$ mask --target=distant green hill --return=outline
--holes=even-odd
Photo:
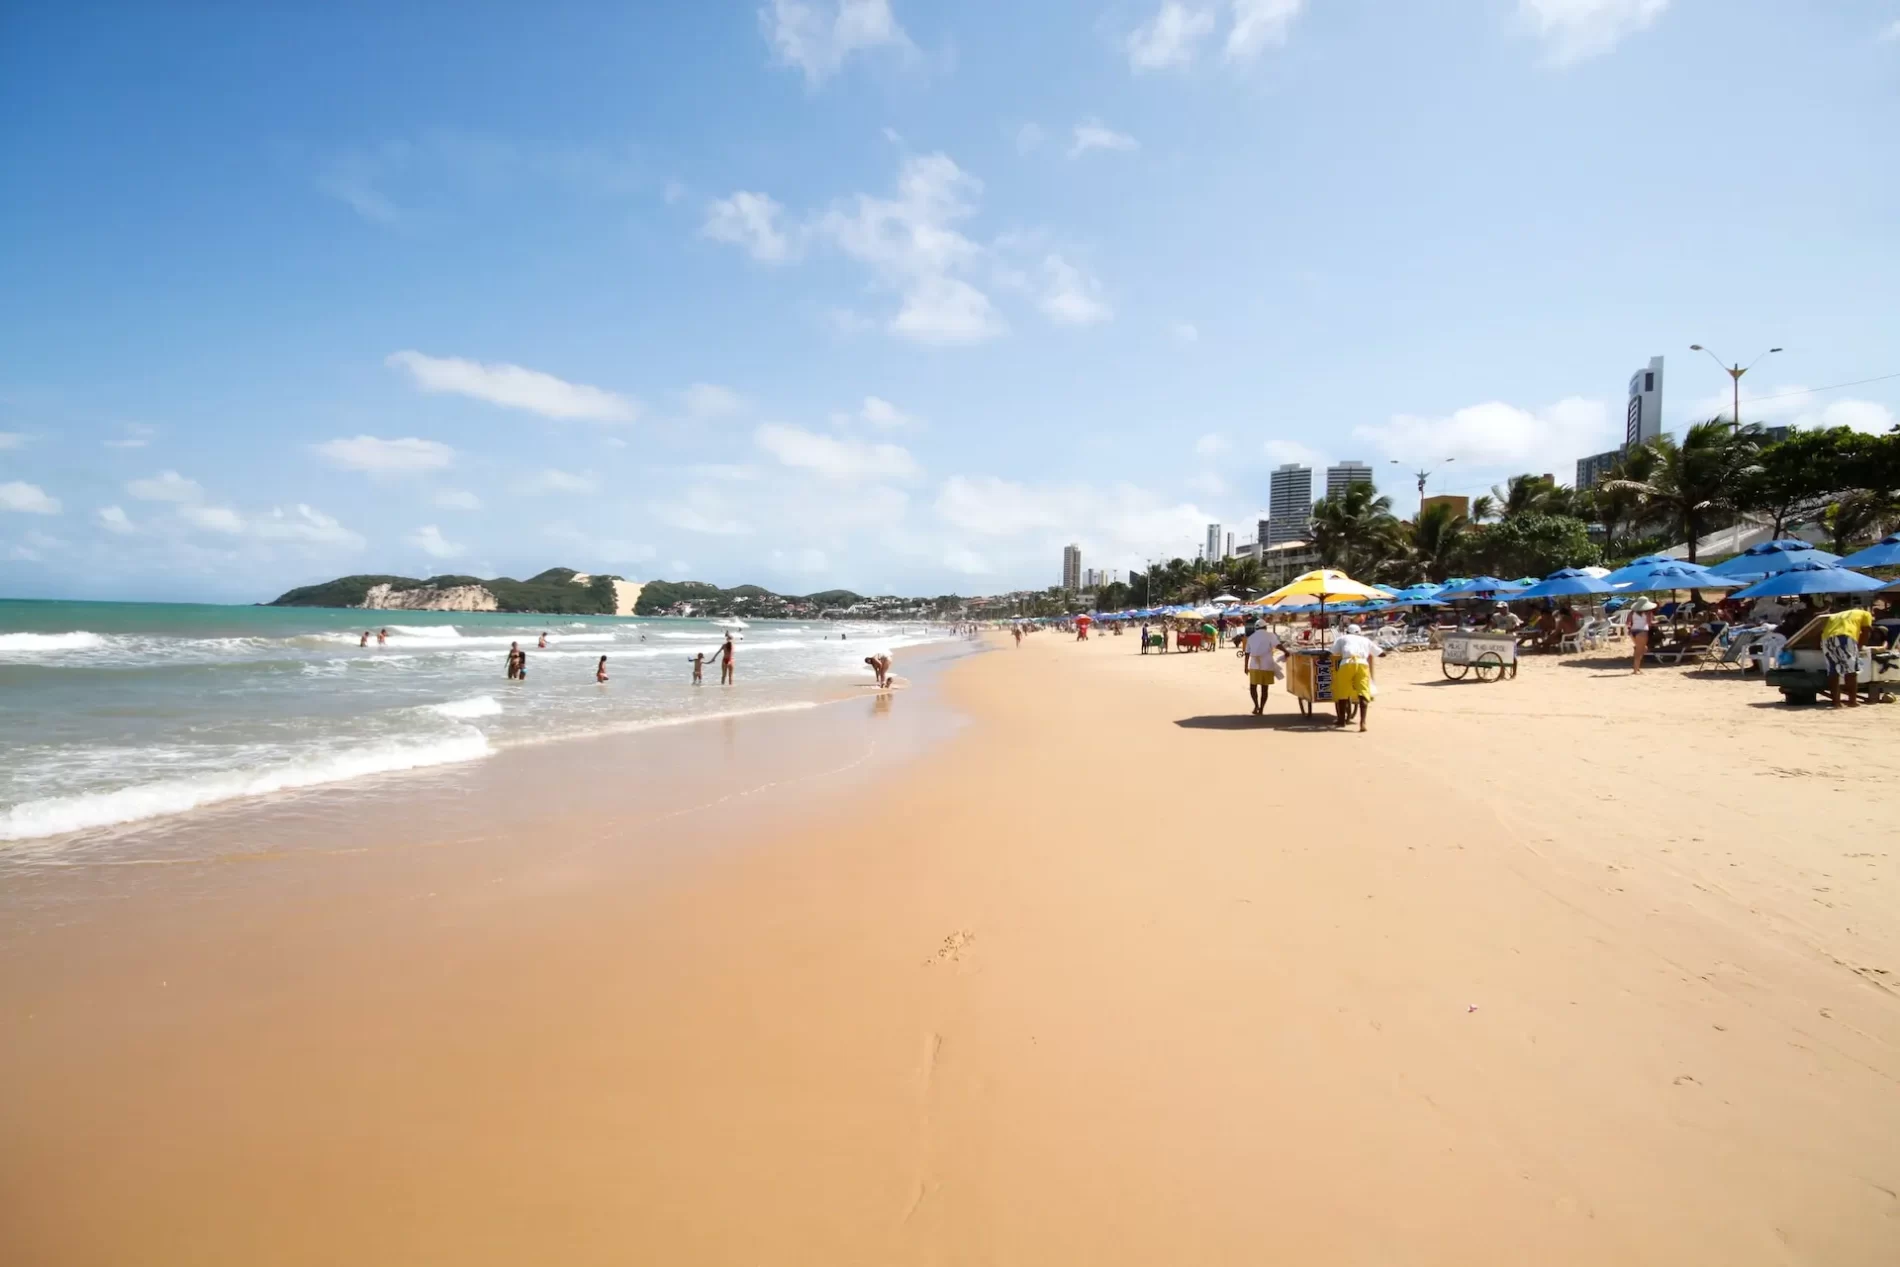
[[[387,583],[393,591],[478,585],[490,591],[501,611],[558,614],[614,614],[618,607],[613,575],[593,575],[585,585],[573,584],[574,569],[552,568],[524,581],[504,577],[491,579],[449,574],[422,579],[390,575],[352,575],[315,585],[294,588],[268,605],[287,606],[361,608],[370,589]]]
[[[553,567],[524,581],[448,574],[422,578],[375,574],[354,575],[290,590],[268,604],[274,606],[361,608],[371,588],[388,584],[393,591],[479,586],[492,593],[501,612],[564,614],[613,614],[617,611],[614,581],[625,578],[594,574],[583,586],[574,584],[575,570]],[[874,614],[907,607],[914,615],[920,603],[941,611],[952,611],[962,602],[953,595],[931,600],[868,599],[850,590],[829,590],[803,596],[781,595],[754,584],[725,588],[706,582],[657,580],[645,583],[635,603],[635,615],[661,615],[687,603],[696,615],[772,618],[814,618],[825,612],[871,602]]]

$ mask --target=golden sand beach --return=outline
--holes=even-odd
[[[524,774],[499,759],[465,775],[491,791],[418,792],[409,812],[339,819],[331,849],[135,869],[80,869],[12,885],[0,974],[0,1259],[17,1264],[1587,1264],[1893,1264],[1900,1251],[1900,709],[1788,710],[1760,682],[1705,669],[1630,675],[1607,656],[1529,658],[1515,682],[1446,684],[1433,653],[1387,658],[1367,734],[1304,722],[1280,691],[1257,721],[1231,654],[1137,656],[1133,639],[1046,634],[953,665],[941,688],[852,703],[814,743],[805,718],[751,719],[718,739],[680,732],[666,778],[713,766],[762,789],[679,831],[633,812],[645,768],[511,814],[466,809]],[[872,727],[947,704],[965,723],[865,764]],[[811,752],[807,775],[769,788],[776,756]]]

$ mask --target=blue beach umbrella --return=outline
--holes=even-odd
[[[1493,594],[1514,592],[1518,588],[1514,583],[1487,576],[1480,576],[1455,583],[1440,591],[1436,597],[1443,599],[1464,598]]]
[[[1808,561],[1798,563],[1737,592],[1731,597],[1742,600],[1764,597],[1869,592],[1886,588],[1886,583],[1833,563]]]
[[[1801,562],[1836,563],[1841,557],[1797,539],[1781,539],[1760,544],[1711,567],[1711,571],[1723,575],[1735,576],[1770,575],[1783,571]]]
[[[1616,586],[1617,591],[1630,594],[1702,589],[1735,589],[1746,583],[1735,578],[1717,575],[1707,568],[1678,561],[1667,565],[1660,565],[1649,569],[1632,580]]]
[[[1614,592],[1609,584],[1578,569],[1560,569],[1538,583],[1515,596],[1524,599],[1602,594]]]
[[[1888,535],[1873,545],[1840,559],[1839,566],[1856,569],[1888,567],[1900,567],[1900,532]]]
[[[1601,578],[1613,587],[1619,586],[1644,574],[1656,567],[1676,564],[1682,562],[1672,556],[1661,554],[1652,554],[1633,559],[1629,563]]]

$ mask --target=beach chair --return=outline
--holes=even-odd
[[[1651,650],[1650,656],[1658,665],[1677,666],[1687,663],[1704,663],[1715,650],[1716,634],[1699,629],[1690,634],[1688,639]]]
[[[1628,612],[1619,610],[1599,625],[1599,636],[1604,643],[1626,640],[1628,634]]]
[[[1594,618],[1589,618],[1584,621],[1576,631],[1562,636],[1559,640],[1557,649],[1559,653],[1580,653],[1587,648],[1593,648],[1599,644],[1596,631],[1601,622]]]

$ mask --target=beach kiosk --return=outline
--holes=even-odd
[[[1388,597],[1385,592],[1355,580],[1343,572],[1331,569],[1319,569],[1304,574],[1251,604],[1255,608],[1270,609],[1304,604],[1317,599],[1319,615],[1324,616],[1326,602],[1382,600]],[[1303,715],[1313,716],[1316,704],[1332,704],[1332,660],[1328,648],[1290,648],[1286,663],[1288,692],[1294,697]]]

